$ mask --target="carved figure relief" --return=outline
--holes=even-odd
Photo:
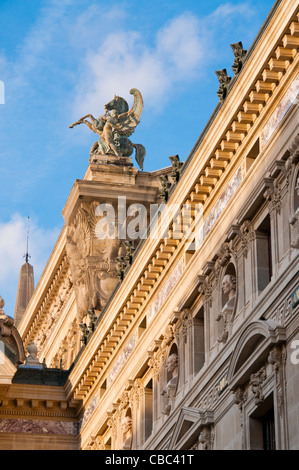
[[[78,309],[78,322],[82,322],[83,318],[87,315],[88,310],[93,309],[100,311],[104,306],[118,283],[118,266],[117,257],[125,255],[126,251],[123,242],[116,237],[106,238],[99,238],[97,231],[97,226],[104,216],[102,215],[97,215],[97,208],[98,204],[95,200],[92,204],[86,204],[82,203],[74,220],[68,227],[66,249],[70,265]]]
[[[257,404],[261,403],[264,399],[264,397],[262,389],[262,385],[266,378],[266,371],[265,367],[262,367],[257,373],[251,374],[250,379],[249,385],[251,385],[251,390],[255,397],[255,404]]]

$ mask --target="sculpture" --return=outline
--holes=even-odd
[[[215,72],[218,78],[220,84],[217,92],[217,96],[219,97],[220,102],[223,102],[225,99],[227,95],[229,84],[231,80],[231,77],[227,75],[227,73],[226,69],[222,69]]]
[[[72,128],[80,124],[84,124],[91,130],[99,135],[99,140],[92,147],[90,151],[90,161],[97,161],[97,155],[112,155],[118,157],[131,157],[134,147],[136,151],[136,160],[142,171],[145,154],[145,148],[140,144],[133,144],[128,137],[134,133],[136,126],[140,123],[140,118],[143,108],[143,101],[140,91],[133,87],[130,92],[134,97],[134,103],[130,110],[127,102],[121,97],[117,96],[104,106],[105,110],[105,114],[96,119],[90,113],[84,116],[68,127]]]
[[[243,46],[241,41],[230,45],[232,46],[231,47],[235,58],[232,68],[233,70],[235,75],[239,73],[241,71],[247,52],[247,50],[243,49]]]
[[[161,198],[164,203],[167,203],[169,196],[169,192],[171,187],[171,183],[169,180],[167,175],[163,175],[159,177],[161,185],[161,189],[160,194]]]
[[[11,330],[14,323],[14,319],[6,315],[3,309],[5,305],[5,303],[1,296],[0,297],[0,333],[3,337],[8,336],[10,336],[12,332]]]
[[[174,353],[169,356],[169,357],[166,364],[168,373],[171,374],[171,378],[168,383],[167,385],[176,385],[178,378],[178,355],[175,353]]]
[[[79,326],[81,330],[82,335],[81,340],[81,341],[85,346],[87,343],[88,337],[90,332],[88,327],[86,323],[80,323]]]
[[[169,158],[171,162],[173,170],[172,171],[171,176],[175,184],[178,183],[179,180],[181,175],[181,169],[183,164],[184,163],[180,161],[179,155],[172,155],[174,156],[170,156]]]
[[[25,358],[25,354],[23,342],[21,337],[19,333],[14,325],[14,319],[6,315],[3,309],[6,304],[0,295],[0,336],[5,339],[8,344],[15,350],[16,354],[14,361],[16,364],[20,364],[24,362]]]
[[[228,337],[229,333],[229,329],[233,320],[235,310],[236,298],[236,277],[230,274],[225,274],[222,281],[223,301],[223,306],[221,312],[215,320],[218,321],[218,331],[219,335],[218,338],[218,342],[222,342],[225,343]]]
[[[168,416],[172,408],[175,398],[176,391],[177,387],[178,377],[178,353],[172,353],[168,358],[166,363],[167,375],[169,380],[164,388],[161,393],[163,401],[162,406],[162,413]]]
[[[129,450],[131,449],[132,441],[132,418],[128,415],[126,416],[125,416],[121,424],[121,428],[123,435],[123,441],[124,439],[123,445],[121,450]]]
[[[236,292],[236,278],[230,274],[226,274],[223,278],[222,284],[222,288],[223,292],[227,297],[228,295],[228,300],[225,306],[223,307],[225,308],[229,307],[232,308],[234,307]]]

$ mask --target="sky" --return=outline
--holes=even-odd
[[[242,41],[244,49],[249,49],[273,6],[274,0],[221,1],[217,0],[126,0],[122,1],[82,0],[0,0],[0,85],[4,86],[4,100],[0,101],[0,294],[6,302],[4,311],[13,317],[20,266],[24,263],[28,216],[30,221],[29,249],[37,283],[64,223],[61,212],[76,179],[82,179],[88,166],[89,149],[96,140],[95,135],[85,125],[69,129],[70,124],[89,112],[96,117],[104,113],[104,105],[116,94],[126,99],[131,108],[133,98],[128,91],[132,88],[138,88],[143,96],[144,107],[140,123],[130,140],[146,147],[144,171],[153,171],[170,165],[169,156],[177,154],[185,161],[218,103],[217,91],[219,84],[215,71],[226,68],[231,77],[234,58],[230,44]]]

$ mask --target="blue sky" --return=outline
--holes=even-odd
[[[234,76],[231,67],[234,59],[230,44],[241,40],[245,49],[249,49],[274,4],[274,0],[217,1],[213,0],[153,0],[149,1],[53,0],[0,0],[0,79],[5,85],[5,104],[0,104],[0,173],[1,177],[0,210],[0,294],[6,302],[5,312],[13,317],[15,298],[19,271],[26,248],[26,222],[30,216],[30,251],[37,282],[64,222],[61,213],[75,179],[82,179],[88,165],[89,150],[96,138],[84,125],[69,130],[69,125],[84,114],[91,113],[97,116],[103,113],[103,106],[116,94],[122,96],[132,105],[131,87],[137,87],[144,97],[144,108],[140,124],[132,137],[132,142],[144,144],[147,152],[144,171],[152,171],[169,165],[169,155],[179,154],[182,161],[187,158],[218,102],[218,80],[214,70],[226,68],[229,75]]]

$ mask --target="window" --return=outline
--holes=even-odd
[[[256,238],[257,260],[256,259],[257,267],[257,281],[258,293],[261,293],[269,283],[271,279],[272,275],[272,266],[271,243],[271,238],[270,217],[271,216],[267,215],[256,231]]]
[[[260,142],[258,138],[257,140],[250,150],[246,156],[246,172],[248,171],[260,153]]]
[[[146,384],[145,391],[145,418],[144,416],[145,424],[145,441],[148,439],[152,432],[153,424],[153,390],[152,381],[151,379],[147,385]]]
[[[276,450],[275,433],[275,421],[274,414],[273,395],[271,395],[264,401],[263,401],[253,414],[250,417],[250,450]]]
[[[205,353],[204,330],[204,309],[202,306],[196,315],[195,314],[194,321],[194,326],[193,331],[194,339],[193,337],[194,347],[194,371],[195,375],[203,366],[205,361]]]
[[[145,316],[139,325],[138,330],[138,337],[140,338],[146,329],[147,327],[147,317]]]
[[[263,430],[263,445],[264,450],[274,450],[276,449],[275,442],[275,432],[274,413],[274,409],[272,408],[261,418]]]
[[[101,384],[100,388],[100,392],[99,394],[100,398],[103,396],[106,391],[107,386],[107,382],[105,378],[105,381]]]

